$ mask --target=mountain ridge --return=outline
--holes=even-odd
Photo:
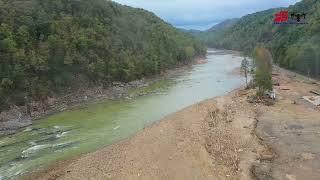
[[[285,8],[275,8],[246,15],[241,18],[233,25],[220,32],[205,32],[199,33],[194,36],[205,43],[210,47],[236,50],[241,51],[250,56],[254,48],[258,45],[263,45],[271,51],[275,63],[282,67],[307,75],[316,77],[320,77],[320,46],[318,42],[320,42],[320,1],[314,0],[304,0]],[[306,20],[308,24],[300,24],[296,25],[292,24],[284,25],[277,25],[273,23],[275,14],[281,10],[288,10],[289,12],[307,13]]]
[[[239,19],[240,18],[233,18],[231,19],[227,19],[213,26],[207,30],[206,31],[212,32],[217,31],[221,31],[234,25]]]

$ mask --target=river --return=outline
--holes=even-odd
[[[208,62],[204,64],[195,65],[189,68],[185,68],[177,74],[170,76],[164,80],[153,85],[148,89],[154,89],[153,93],[131,99],[127,98],[115,101],[110,101],[88,104],[74,110],[70,110],[56,114],[41,120],[35,121],[33,125],[14,135],[0,138],[0,179],[7,179],[32,170],[43,168],[47,165],[56,161],[70,158],[85,153],[93,151],[132,135],[145,127],[169,114],[177,111],[183,108],[206,99],[226,94],[244,83],[244,79],[237,75],[229,73],[241,64],[242,57],[237,53],[228,51],[210,50],[207,55]]]

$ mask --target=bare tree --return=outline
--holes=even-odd
[[[246,87],[248,87],[248,73],[250,69],[249,70],[250,66],[249,62],[246,57],[242,60],[241,64],[241,68],[244,73],[244,74],[246,81]]]

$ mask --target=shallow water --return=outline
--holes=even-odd
[[[162,82],[154,85],[154,93],[132,99],[124,99],[116,101],[101,102],[84,106],[75,110],[66,111],[35,122],[32,126],[17,134],[0,139],[0,179],[6,179],[34,169],[44,167],[50,163],[75,156],[84,153],[96,150],[102,147],[130,136],[153,122],[158,120],[169,114],[177,111],[183,108],[206,99],[222,95],[238,87],[244,83],[244,79],[236,75],[229,75],[234,68],[239,67],[242,59],[238,54],[230,52],[216,51],[208,51],[207,59],[208,63],[199,65],[195,65],[190,68],[186,68],[177,75],[173,75]]]

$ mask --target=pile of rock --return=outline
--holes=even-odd
[[[0,115],[0,136],[3,135],[7,135],[15,133],[15,132],[24,127],[28,126],[32,124],[32,121],[30,116],[26,115],[25,110],[16,106],[15,106],[10,109],[11,110],[1,112]]]

